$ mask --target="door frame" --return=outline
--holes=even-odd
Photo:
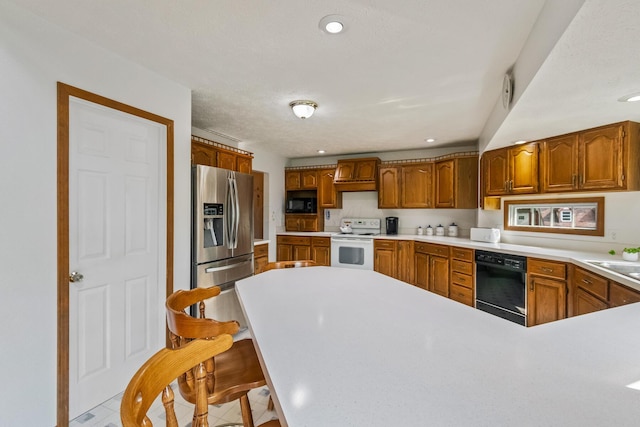
[[[69,97],[74,97],[162,124],[166,127],[166,266],[166,295],[173,293],[173,258],[174,178],[174,124],[172,120],[154,114],[57,81],[57,278],[57,426],[67,426],[69,422],[69,229]]]

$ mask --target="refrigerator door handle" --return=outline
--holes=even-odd
[[[234,177],[233,181],[234,189],[234,198],[236,206],[235,209],[235,220],[234,243],[234,248],[237,248],[238,243],[238,239],[240,220],[240,204],[238,191],[238,187],[236,177],[234,171]]]
[[[206,273],[210,273],[228,270],[231,269],[238,268],[238,267],[252,262],[252,260],[250,259],[239,263],[227,265],[219,267],[211,267],[206,269],[205,271]]]

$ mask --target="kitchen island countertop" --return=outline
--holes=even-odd
[[[640,380],[640,304],[632,304],[529,328],[524,327],[372,271],[322,267],[270,271],[239,281],[237,291],[282,421],[290,426],[379,426],[402,425],[464,426],[543,425],[572,426],[636,426],[640,417],[640,391],[625,386]]]

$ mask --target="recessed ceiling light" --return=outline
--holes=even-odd
[[[433,138],[429,138],[425,139],[425,142],[430,143],[436,142],[435,141],[435,139]]]
[[[343,32],[345,29],[345,18],[339,15],[327,15],[320,20],[319,24],[319,28],[326,33],[334,35]]]
[[[635,92],[637,93],[630,94],[622,97],[617,100],[620,102],[633,102],[640,101],[640,92]]]
[[[513,143],[515,145],[519,145],[529,142],[526,140],[518,140]]]
[[[325,152],[325,150],[318,150],[316,151],[320,154],[324,154]]]

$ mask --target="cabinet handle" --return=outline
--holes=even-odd
[[[532,279],[530,281],[530,291],[532,291],[533,293],[534,289],[534,285],[535,281],[536,280]]]
[[[551,273],[553,272],[553,269],[551,268],[545,267],[541,267],[540,270],[544,272]]]
[[[582,279],[582,282],[588,285],[590,285],[593,283],[590,280],[586,279]]]
[[[572,187],[574,187],[575,189],[576,185],[577,175],[573,174],[572,177]]]
[[[512,179],[509,183],[509,191],[512,192],[513,190],[513,181]]]
[[[504,184],[504,189],[506,193],[508,190],[508,181],[505,181]]]

